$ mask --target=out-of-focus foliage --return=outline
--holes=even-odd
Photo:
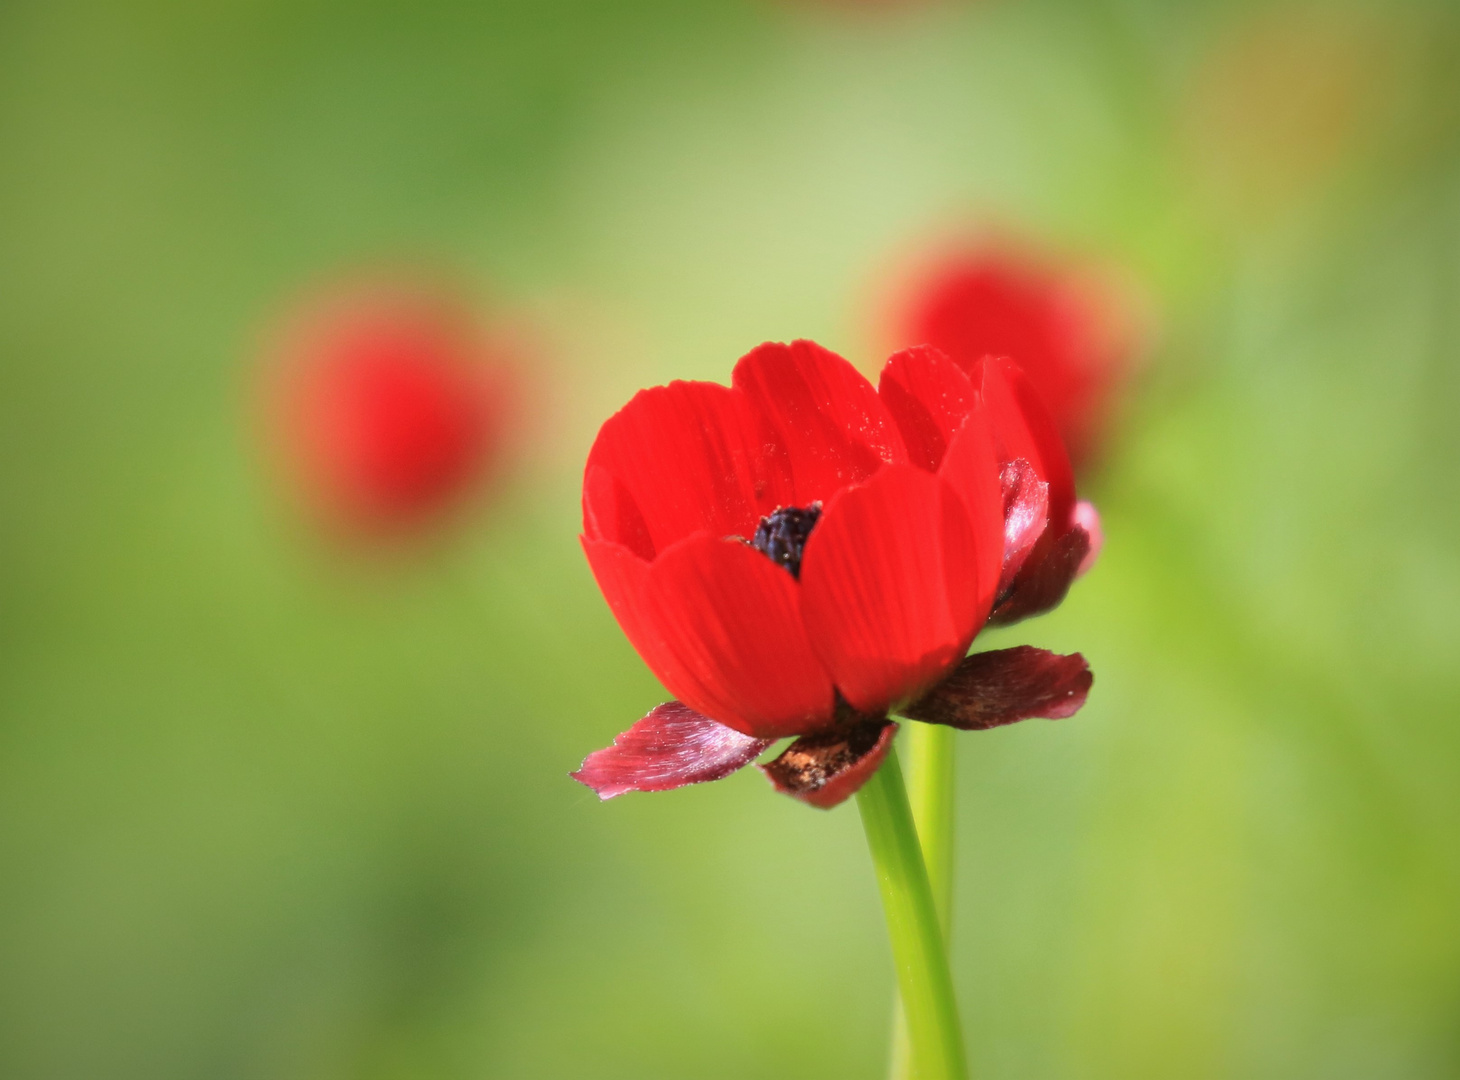
[[[441,4],[12,2],[0,11],[0,1075],[18,1078],[876,1077],[881,1070],[892,977],[855,811],[820,814],[772,794],[758,777],[601,806],[564,774],[662,697],[599,599],[576,545],[577,470],[598,422],[641,386],[675,377],[725,378],[736,356],[763,339],[813,336],[873,369],[870,283],[911,244],[968,222],[991,222],[1125,264],[1150,294],[1161,343],[1092,493],[1106,514],[1105,560],[1055,615],[995,637],[1086,653],[1098,677],[1079,718],[963,737],[956,965],[976,1073],[988,1077],[1450,1077],[1460,1070],[1460,616],[1460,17],[1440,3],[1271,5],[1042,2],[876,6],[535,2]],[[441,260],[528,315],[553,338],[539,376],[552,407],[530,463],[477,523],[414,564],[338,564],[280,514],[256,455],[246,407],[259,332],[291,291],[343,267],[395,256]]]

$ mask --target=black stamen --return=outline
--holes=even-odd
[[[817,501],[805,508],[789,507],[781,508],[762,518],[751,541],[752,545],[773,561],[789,570],[793,577],[799,579],[802,558],[805,545],[821,514],[821,504]]]

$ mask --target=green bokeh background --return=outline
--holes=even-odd
[[[892,981],[881,915],[854,808],[822,814],[771,794],[759,776],[601,805],[564,773],[663,697],[603,605],[576,545],[578,471],[597,424],[639,387],[677,377],[721,378],[758,341],[809,335],[874,369],[876,285],[900,256],[954,224],[992,224],[1123,267],[1147,298],[1154,345],[1119,434],[1087,487],[1106,515],[1107,554],[1059,612],[996,637],[1086,653],[1098,683],[1080,717],[963,737],[954,964],[976,1076],[992,1078],[1439,1078],[1460,1075],[1460,16],[1446,4],[1064,2],[890,5],[550,1],[440,3],[7,1],[0,8],[0,1074],[7,1078],[873,1078],[882,1072]],[[516,473],[472,522],[416,559],[341,560],[290,519],[261,464],[249,397],[258,337],[297,291],[355,267],[400,260],[448,267],[541,336],[531,432]]]

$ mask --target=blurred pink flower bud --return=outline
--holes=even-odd
[[[447,291],[407,285],[374,285],[342,291],[307,306],[284,336],[270,386],[271,432],[288,474],[309,512],[331,526],[356,535],[387,536],[418,532],[439,525],[477,493],[498,462],[512,408],[514,385],[505,349],[490,339],[468,305]]]
[[[1053,265],[1007,244],[982,244],[926,261],[903,294],[891,320],[894,346],[932,345],[947,354],[967,372],[985,356],[1007,356],[1023,369],[1054,420],[1076,469],[1096,458],[1108,431],[1112,407],[1131,370],[1137,337],[1129,305],[1107,283],[1083,271]]]

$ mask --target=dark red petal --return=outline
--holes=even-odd
[[[650,555],[697,531],[718,535],[751,535],[762,514],[791,499],[785,470],[774,467],[764,453],[767,439],[744,396],[716,383],[676,382],[642,391],[602,426],[589,456],[584,488],[585,534],[621,543],[643,554],[636,531],[641,520],[652,545]],[[622,508],[627,500],[638,510],[638,519],[627,516]],[[595,471],[602,469],[618,483],[611,486]]]
[[[851,727],[840,727],[826,732],[799,738],[771,763],[758,766],[777,790],[818,808],[829,809],[846,800],[876,773],[892,744],[898,725],[883,719],[870,719]]]
[[[969,730],[983,730],[1031,718],[1061,719],[1071,716],[1083,706],[1094,677],[1081,654],[1062,655],[1025,645],[1008,649],[974,654],[966,658],[947,679],[901,713],[909,718]]]
[[[1052,609],[1062,601],[1079,572],[1090,550],[1090,536],[1080,526],[1075,526],[1050,544],[1039,543],[1015,580],[1009,592],[1001,596],[988,620],[991,625],[1008,625]]]
[[[1031,465],[1021,458],[1007,464],[1002,471],[1005,530],[1003,566],[999,584],[1000,596],[1008,589],[1046,528],[1048,517],[1048,485],[1039,479]]]
[[[931,471],[938,471],[949,444],[974,406],[978,395],[965,373],[942,352],[927,346],[919,346],[899,352],[890,358],[881,373],[878,390],[879,396],[895,420],[904,439],[910,463]]]
[[[1057,538],[1071,525],[1075,499],[1074,478],[1066,451],[1056,426],[1029,380],[1017,364],[1005,357],[986,357],[976,366],[973,377],[987,408],[1001,464],[1023,457],[1033,466],[1039,478],[1049,485],[1049,517],[1051,538]]]
[[[766,738],[804,734],[829,722],[835,697],[830,676],[812,650],[801,619],[797,583],[788,572],[742,541],[701,535],[684,540],[661,553],[651,567],[643,596],[642,613],[674,663],[659,675],[671,692],[692,708],[749,735]]]
[[[603,801],[629,791],[663,791],[724,778],[753,761],[774,740],[756,738],[742,734],[692,710],[676,700],[657,705],[649,714],[615,738],[613,745],[587,755],[581,768],[570,776],[594,790]]]
[[[794,496],[786,502],[799,506],[830,499],[841,488],[871,476],[885,464],[906,462],[906,452],[899,430],[869,382],[846,360],[810,341],[799,340],[790,344],[764,343],[741,359],[733,371],[733,386],[745,393],[773,432],[776,445],[784,448],[794,484]]]
[[[845,698],[860,713],[875,714],[921,693],[962,657],[987,612],[980,601],[992,588],[980,588],[978,544],[963,501],[945,480],[910,465],[890,466],[866,483],[843,491],[829,503],[807,544],[802,564],[801,611],[811,642]]]

